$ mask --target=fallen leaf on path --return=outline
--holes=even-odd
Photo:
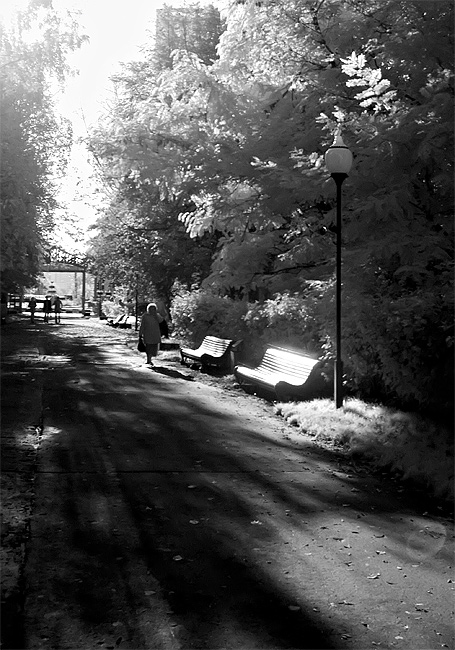
[[[173,560],[175,561],[179,561],[183,560],[183,557],[179,555],[175,555],[174,557],[173,555]]]
[[[191,520],[190,519],[189,523],[195,525],[199,524],[199,521],[197,520],[193,520],[195,519]]]
[[[425,609],[425,605],[420,603],[416,603],[418,604],[415,604],[415,609],[420,612],[427,612],[429,611],[426,607]]]
[[[147,596],[150,596],[156,594],[156,591],[152,590],[148,590],[143,593]],[[121,624],[119,623],[115,623],[117,624],[113,624],[116,625]]]
[[[377,574],[374,574],[367,576],[367,579],[377,579],[379,578],[381,574],[379,573],[375,573]]]

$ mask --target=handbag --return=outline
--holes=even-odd
[[[142,337],[140,337],[137,346],[137,350],[140,352],[144,352],[146,351],[146,347],[145,345]]]
[[[159,324],[160,332],[161,336],[162,336],[165,338],[169,338],[169,331],[167,322],[163,319]]]

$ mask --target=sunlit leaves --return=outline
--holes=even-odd
[[[362,54],[358,56],[354,51],[348,59],[341,59],[343,72],[351,77],[346,83],[346,87],[367,87],[355,95],[355,99],[359,100],[360,104],[363,108],[367,108],[372,107],[377,113],[381,110],[392,110],[393,106],[392,103],[396,96],[396,90],[390,90],[390,82],[383,78],[381,69],[372,69],[366,65],[366,57]]]
[[[415,307],[409,308],[408,297],[437,291],[444,301],[452,267],[453,207],[453,8],[450,2],[410,2],[402,0],[325,0],[318,2],[295,0],[229,2],[224,15],[227,24],[212,62],[195,49],[177,46],[157,74],[152,59],[131,67],[118,81],[118,100],[114,110],[91,141],[94,149],[122,194],[144,209],[156,188],[161,199],[171,202],[192,240],[208,235],[219,238],[217,253],[205,284],[238,295],[306,290],[311,281],[330,317],[319,314],[331,348],[333,336],[333,284],[336,224],[335,185],[325,170],[323,156],[338,126],[354,155],[354,166],[343,188],[343,290],[351,299],[352,329],[348,346],[360,372],[362,353],[370,358],[368,371],[387,374],[374,354],[370,355],[371,340],[386,341],[387,330],[362,322],[372,318],[376,304],[386,313],[387,300],[394,303],[404,319],[403,331],[408,333]],[[447,301],[443,310],[447,317],[451,307]],[[403,392],[416,396],[415,386]]]

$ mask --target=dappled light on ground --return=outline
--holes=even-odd
[[[414,617],[410,602],[421,603],[432,612],[433,627],[444,636],[449,633],[439,610],[448,586],[446,575],[453,539],[444,522],[415,516],[376,480],[349,467],[335,451],[320,449],[291,435],[292,428],[273,414],[273,407],[248,396],[224,393],[217,388],[142,367],[142,358],[127,345],[128,340],[96,326],[93,339],[78,325],[68,325],[40,340],[43,359],[48,349],[70,361],[43,374],[43,435],[39,450],[36,479],[37,499],[31,523],[31,543],[26,573],[27,586],[26,621],[29,648],[45,639],[45,647],[105,647],[122,638],[120,647],[291,648],[366,647],[374,643],[386,645],[408,627],[416,638],[429,645],[428,619]],[[422,596],[421,571],[439,576],[426,597]],[[176,367],[159,358],[156,366],[172,370]]]

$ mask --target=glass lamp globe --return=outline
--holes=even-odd
[[[334,142],[330,148],[325,152],[325,164],[330,174],[348,174],[352,166],[353,161],[353,157],[352,153],[345,144],[340,133],[337,133],[335,137]]]

